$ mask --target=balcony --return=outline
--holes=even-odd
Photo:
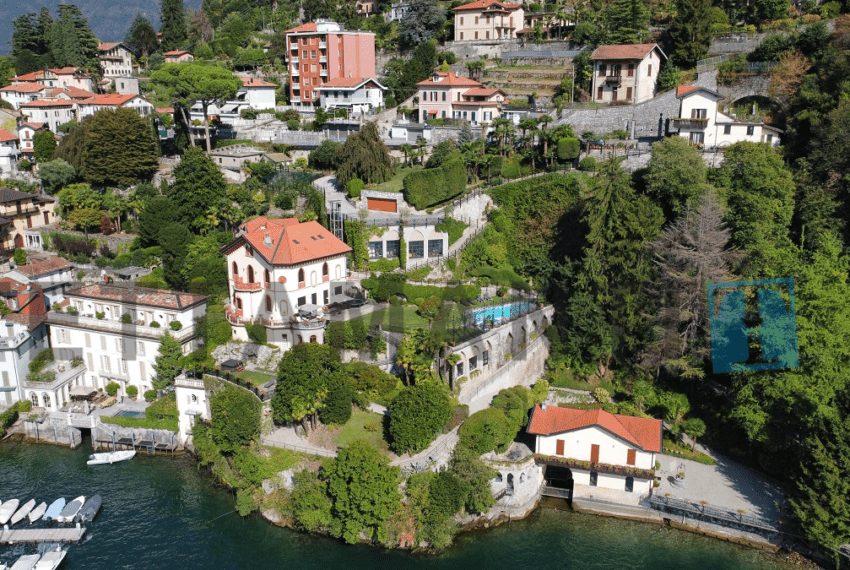
[[[618,87],[622,84],[622,75],[609,75],[605,77],[604,82],[609,85],[614,85]]]
[[[290,50],[293,51],[297,52],[298,50],[298,45],[297,41],[293,42],[292,42],[290,46]]]
[[[47,316],[47,323],[53,326],[59,326],[113,333],[128,336],[159,340],[166,330],[181,343],[189,340],[195,335],[194,326],[188,326],[176,331],[171,330],[165,322],[158,328],[141,325],[123,323],[117,320],[98,319],[93,317],[78,316],[50,311]]]
[[[300,103],[301,101],[300,97],[291,97],[290,100],[291,103]]]
[[[292,83],[291,85],[291,89],[294,91],[300,91],[300,84],[298,83]]]
[[[321,320],[318,321],[314,320],[308,321],[292,321],[289,326],[294,330],[315,330],[324,329],[327,321]]]
[[[84,364],[80,364],[76,367],[72,367],[70,362],[60,362],[62,361],[51,364],[44,371],[53,371],[56,375],[54,379],[50,382],[33,382],[28,380],[24,380],[23,384],[25,388],[45,390],[52,390],[79,376],[81,374],[85,372],[87,368]]]
[[[289,61],[290,61],[291,64],[298,64],[299,62],[299,57],[295,56],[292,56]]]
[[[707,127],[708,119],[706,118],[673,118],[673,129],[676,130],[682,129],[693,130],[702,130]]]
[[[261,289],[263,285],[259,282],[249,283],[244,282],[240,277],[234,276],[233,280],[234,286],[235,291],[257,291]]]
[[[655,470],[640,469],[635,467],[597,463],[565,457],[534,454],[535,462],[539,465],[544,465],[559,466],[588,471],[594,471],[605,474],[624,476],[630,476],[638,479],[651,480],[655,479]]]
[[[327,62],[327,58],[325,55],[321,55],[319,58],[319,62],[321,63],[325,63]]]
[[[290,76],[292,77],[296,77],[300,76],[300,72],[298,68],[292,68],[290,71]]]
[[[327,44],[325,41],[321,41],[320,43],[319,41],[319,48],[321,49],[325,49],[327,48]]]
[[[327,77],[328,73],[327,69],[321,69],[320,72],[320,76],[325,77]]]

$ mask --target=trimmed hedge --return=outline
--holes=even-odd
[[[52,349],[48,348],[38,354],[29,364],[29,369],[31,373],[38,373],[48,364],[54,361],[54,355]]]
[[[369,262],[368,267],[369,271],[385,272],[389,272],[393,271],[398,268],[398,259],[391,259],[383,258],[378,260]]]
[[[5,437],[6,429],[17,420],[20,413],[28,412],[32,407],[32,403],[27,400],[17,402],[0,415],[0,437]]]
[[[579,162],[579,168],[581,171],[590,172],[597,170],[597,160],[593,157],[590,156],[583,159]]]
[[[261,324],[245,324],[246,332],[250,340],[255,343],[260,344],[265,344],[267,341],[267,334],[266,327]]]
[[[358,178],[354,178],[348,182],[348,188],[349,194],[351,198],[360,198],[361,192],[365,185],[363,181]]]
[[[474,285],[464,285],[452,287],[443,287],[409,284],[404,282],[392,281],[386,279],[369,277],[361,282],[363,287],[369,291],[372,298],[379,302],[387,302],[393,295],[401,294],[411,301],[420,298],[424,299],[435,296],[445,301],[459,302],[464,299],[477,297],[481,292],[480,286]]]
[[[405,201],[419,211],[453,198],[463,193],[466,189],[467,173],[464,164],[459,160],[451,160],[438,168],[415,171],[406,176],[403,181],[403,193]]]
[[[108,417],[101,416],[101,421],[105,423],[118,425],[123,427],[151,429],[162,429],[175,432],[179,431],[177,419],[170,419],[158,420],[146,418],[114,417],[116,416]]]
[[[447,216],[444,221],[435,226],[436,231],[448,233],[449,241],[449,245],[451,245],[458,241],[462,237],[464,230],[469,226],[466,223]]]
[[[526,292],[532,290],[527,280],[520,276],[511,268],[495,268],[488,266],[483,266],[470,270],[469,274],[475,277],[485,277],[489,278],[492,284],[503,285],[509,286],[515,289],[525,290]]]

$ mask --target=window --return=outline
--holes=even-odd
[[[102,335],[100,337],[101,350],[107,350],[107,346],[106,337]]]
[[[265,298],[265,311],[271,313],[272,311],[272,302],[271,298],[267,295]]]
[[[240,298],[236,298],[236,306],[238,311],[241,311],[243,308],[242,300]]]
[[[603,78],[606,74],[606,64],[600,64],[598,70],[598,75]]]
[[[458,39],[463,40],[464,38],[464,33],[462,32],[460,32],[460,38]],[[462,25],[462,20],[461,23]]]
[[[408,246],[408,250],[409,258],[424,258],[424,241],[411,241]]]
[[[323,304],[326,305],[329,303],[329,290],[324,290],[323,295]]]
[[[368,243],[369,257],[372,258],[379,258],[383,257],[383,242],[379,241],[374,241]]]
[[[400,240],[386,240],[386,258],[398,258],[400,254]]]
[[[730,125],[725,125],[724,128],[724,134],[727,135],[731,134],[732,126]]]
[[[232,264],[232,272],[234,276],[238,276],[238,267],[235,261]]]
[[[298,298],[298,307],[300,308],[302,306],[306,304],[306,296],[303,296]]]
[[[462,17],[460,17],[460,25],[463,25],[464,23],[464,18]]]
[[[247,274],[248,272],[248,283],[254,283],[254,272],[253,268],[249,264]]]
[[[302,59],[307,59],[307,54],[308,54],[307,50],[302,50]]]
[[[628,64],[627,72],[627,76],[629,77],[633,77],[634,75],[634,63],[629,63],[631,64]]]
[[[342,286],[336,286],[334,289],[334,295],[342,295]]]
[[[488,39],[490,38],[489,31],[486,31],[485,34],[485,38]]]
[[[128,373],[128,369],[127,360],[122,358],[121,360],[120,358],[120,369],[122,374],[127,375]]]
[[[689,139],[692,144],[703,144],[704,138],[704,133],[702,132],[691,132],[690,135]]]
[[[477,25],[479,22],[479,17],[475,17],[475,24]]]
[[[270,284],[270,274],[268,270],[266,268],[264,271],[264,282],[268,284],[269,282]]]
[[[316,59],[316,50],[311,50],[311,53],[310,58],[312,59]]]
[[[124,344],[122,339],[118,338],[115,339],[116,350],[119,354],[124,352]]]
[[[312,293],[311,296],[311,303],[314,305],[318,304],[317,303],[317,293]]]
[[[651,77],[652,75],[652,64],[649,64],[648,67],[648,76]]]
[[[475,31],[474,34],[476,40],[479,39],[478,36],[478,31]]]
[[[111,371],[110,366],[110,358],[106,355],[102,355],[102,370],[106,372],[110,372]]]
[[[754,131],[755,127],[751,125],[749,126],[747,126],[747,134],[748,136],[752,136],[754,133]]]
[[[592,471],[590,472],[590,476],[589,485],[592,486],[597,486],[598,477],[598,473],[596,471]]]
[[[464,373],[464,366],[463,362],[459,362],[456,367],[457,369],[457,376],[459,377],[463,375]]]
[[[326,261],[323,265],[322,270],[322,274],[323,278],[329,276],[329,270],[327,262]]]
[[[692,109],[691,112],[691,118],[694,119],[706,119],[707,117],[707,109]]]
[[[442,101],[445,102],[446,100],[446,92],[444,92],[446,91],[442,92]]]
[[[472,356],[469,360],[469,367],[470,371],[472,371],[478,368],[478,357],[476,356]]]
[[[435,240],[428,240],[428,257],[441,257],[443,254],[443,239],[437,239]]]
[[[303,286],[305,281],[305,276],[303,268],[302,268],[298,270],[298,278],[299,286]]]
[[[767,137],[767,141],[768,143],[772,143],[773,136],[772,134],[768,134]]]
[[[634,488],[634,478],[630,476],[627,476],[625,480],[625,491],[628,492],[633,492]]]
[[[485,350],[482,354],[482,365],[486,367],[489,363],[489,350]]]

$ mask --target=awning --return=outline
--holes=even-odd
[[[71,388],[71,398],[81,398],[85,399],[90,397],[97,393],[97,389],[92,386],[79,386]]]

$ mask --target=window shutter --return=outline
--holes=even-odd
[[[556,455],[563,456],[564,454],[565,445],[565,441],[560,439],[556,440]]]
[[[593,463],[598,463],[599,461],[599,451],[600,447],[596,444],[592,444],[591,447],[591,457],[590,462]]]
[[[627,465],[635,466],[636,462],[636,450],[630,448],[627,452]]]

